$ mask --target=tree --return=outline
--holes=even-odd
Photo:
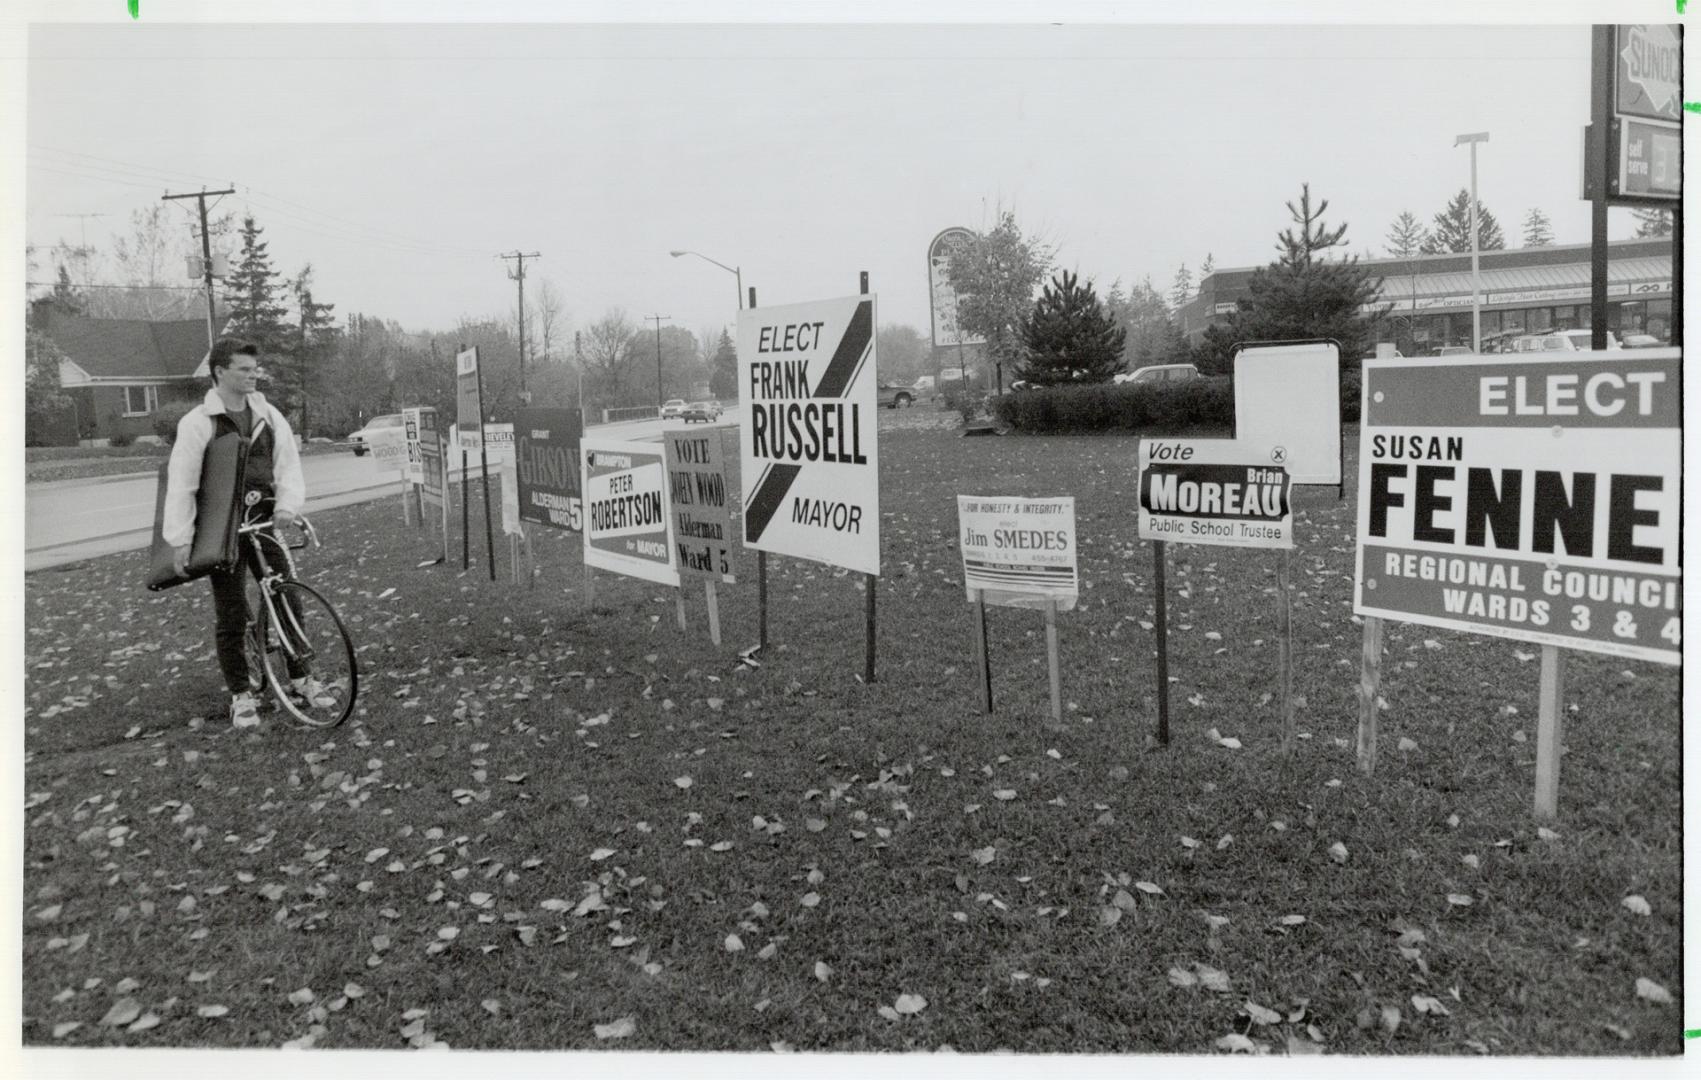
[[[1186,352],[1185,341],[1162,296],[1147,277],[1137,284],[1124,296],[1119,285],[1114,285],[1105,305],[1126,333],[1122,367],[1128,370],[1151,364],[1178,361]]]
[[[357,429],[374,416],[394,411],[398,404],[416,405],[421,402],[406,399],[397,403],[392,384],[396,364],[407,344],[405,332],[398,325],[358,313],[348,316],[345,329],[335,337],[331,354],[326,364],[325,381],[335,387],[335,394],[327,397],[317,408],[320,430],[341,434]]]
[[[995,365],[998,391],[1003,391],[1002,373],[1006,361],[1014,365],[1021,360],[1020,329],[1033,305],[1034,293],[1050,265],[1051,252],[1043,243],[1024,237],[1012,211],[1002,211],[997,226],[989,232],[976,235],[953,251],[947,270],[949,280],[958,297],[958,325],[967,335],[983,337]]]
[[[265,241],[261,239],[262,229],[251,214],[243,218],[241,232],[242,244],[238,262],[226,279],[225,286],[229,317],[225,333],[252,341],[265,354],[280,355],[288,353],[292,334],[283,321],[288,309],[282,299],[285,287],[278,273],[272,266]]]
[[[597,400],[610,407],[631,404],[639,397],[630,388],[638,330],[621,308],[611,308],[603,317],[587,326],[582,336],[581,355],[588,397]]]
[[[1635,207],[1632,212],[1638,224],[1636,236],[1640,238],[1653,238],[1670,236],[1673,232],[1672,214],[1669,210],[1645,207]]]
[[[1461,188],[1445,209],[1434,216],[1434,225],[1422,249],[1422,253],[1431,254],[1469,252],[1471,248],[1470,214],[1471,200],[1468,190]],[[1478,250],[1503,250],[1504,239],[1496,217],[1478,202]]]
[[[71,403],[68,395],[63,392],[60,376],[60,363],[65,357],[51,337],[33,325],[26,325],[25,369],[26,445],[38,445],[46,441],[47,433],[61,421],[64,411]]]
[[[1410,211],[1403,211],[1390,227],[1385,240],[1385,249],[1390,256],[1408,259],[1421,253],[1428,235],[1425,229]]]
[[[70,314],[81,314],[85,308],[85,301],[83,293],[76,289],[71,281],[68,268],[62,264],[58,268],[58,273],[55,285],[50,295],[55,305]]]
[[[932,370],[930,342],[916,328],[901,324],[888,324],[878,328],[876,336],[876,355],[879,369],[878,374],[880,383],[913,383],[917,377]]]
[[[1304,183],[1299,207],[1290,201],[1285,204],[1295,224],[1299,226],[1298,236],[1290,229],[1279,234],[1277,248],[1282,253],[1281,263],[1294,267],[1309,266],[1318,253],[1345,243],[1346,223],[1332,230],[1323,225],[1322,214],[1328,209],[1328,199],[1322,199],[1316,209],[1312,210],[1308,183]]]
[[[1179,268],[1172,282],[1169,299],[1171,311],[1178,314],[1191,297],[1193,289],[1192,275],[1184,262]]]
[[[1090,282],[1082,286],[1074,272],[1062,271],[1052,278],[1021,327],[1020,334],[1025,353],[1020,372],[1022,378],[1041,386],[1078,382],[1100,383],[1109,381],[1121,368],[1126,334],[1097,297]]]
[[[1201,284],[1214,273],[1214,256],[1208,252],[1200,267],[1199,274],[1199,279]]]
[[[298,309],[292,357],[274,383],[288,385],[296,397],[300,412],[298,433],[304,438],[310,437],[310,403],[316,399],[323,401],[329,391],[333,396],[337,391],[327,385],[325,368],[335,349],[335,339],[339,331],[332,316],[334,305],[315,301],[312,291],[312,266],[308,263],[288,285]]]
[[[1550,246],[1553,242],[1550,219],[1538,208],[1532,207],[1526,217],[1524,225],[1524,247],[1541,247]]]
[[[711,362],[712,370],[710,381],[711,394],[718,399],[735,400],[740,396],[737,378],[737,358],[736,347],[729,333],[723,329],[720,335],[718,346]]]
[[[1389,309],[1376,306],[1378,286],[1354,256],[1336,260],[1310,260],[1306,254],[1307,242],[1285,231],[1278,246],[1284,256],[1254,272],[1248,282],[1248,292],[1225,323],[1208,328],[1195,360],[1206,373],[1228,373],[1236,343],[1321,338],[1339,342],[1344,368],[1355,369]],[[1308,199],[1302,193],[1301,210],[1288,206],[1308,237],[1344,245],[1346,225],[1333,230],[1322,227],[1320,219],[1326,200],[1311,214]]]
[[[528,332],[529,358],[539,362],[539,366],[546,365],[556,360],[555,353],[568,329],[563,298],[552,282],[546,278],[539,278],[528,306]]]

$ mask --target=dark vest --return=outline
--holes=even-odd
[[[275,496],[274,479],[274,443],[272,426],[261,414],[251,400],[248,405],[252,435],[246,462],[243,491],[260,491],[264,497],[269,499]],[[216,413],[211,418],[214,422],[214,437],[228,433],[241,434],[241,428],[229,413]]]

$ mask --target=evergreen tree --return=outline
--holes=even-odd
[[[1550,219],[1539,209],[1532,207],[1529,212],[1524,223],[1524,247],[1541,247],[1550,246],[1553,242]]]
[[[1114,291],[1106,306],[1127,335],[1123,355],[1123,369],[1129,370],[1155,363],[1181,362],[1186,348],[1177,324],[1171,316],[1165,299],[1146,277],[1123,296],[1119,289]]]
[[[1635,207],[1632,212],[1638,224],[1636,236],[1640,238],[1653,238],[1670,236],[1673,232],[1672,216],[1670,210],[1644,207]]]
[[[1191,298],[1193,291],[1193,283],[1191,273],[1184,262],[1179,268],[1172,282],[1169,299],[1171,311],[1178,314]]]
[[[1435,215],[1433,228],[1422,249],[1424,254],[1469,252],[1471,248],[1470,214],[1471,200],[1468,190],[1462,188],[1445,209]],[[1495,216],[1478,202],[1478,249],[1482,251],[1503,249],[1506,244]]]
[[[1379,285],[1354,257],[1337,260],[1311,260],[1311,254],[1330,246],[1344,245],[1346,225],[1330,230],[1320,223],[1326,200],[1311,212],[1307,189],[1298,208],[1287,204],[1301,235],[1284,230],[1277,246],[1283,257],[1255,271],[1248,282],[1248,291],[1225,323],[1209,327],[1194,359],[1205,373],[1227,374],[1237,342],[1330,338],[1340,344],[1343,367],[1352,371],[1372,341],[1389,308],[1377,305]]]
[[[61,264],[58,269],[58,276],[53,290],[50,296],[54,304],[69,314],[81,314],[85,308],[83,296],[73,285],[67,267]]]
[[[958,246],[952,253],[946,272],[958,298],[958,324],[965,334],[985,338],[987,351],[995,363],[998,390],[1002,393],[1004,364],[1016,364],[1021,358],[1020,328],[1034,304],[1034,293],[1049,266],[1051,254],[1045,245],[1024,236],[1012,212],[1002,211],[997,227]]]
[[[1279,233],[1277,248],[1283,264],[1294,267],[1309,266],[1319,253],[1345,243],[1346,223],[1332,230],[1322,224],[1322,214],[1328,209],[1328,199],[1322,199],[1314,211],[1311,206],[1308,183],[1303,183],[1300,204],[1297,208],[1290,200],[1286,205],[1292,219],[1299,228],[1297,237],[1291,229]]]
[[[1090,283],[1082,285],[1074,274],[1064,270],[1052,278],[1019,330],[1025,353],[1020,371],[1022,378],[1041,386],[1069,383],[1099,383],[1108,381],[1120,370],[1126,334],[1097,297]]]
[[[1214,273],[1214,257],[1209,251],[1200,267],[1199,278],[1201,284]]]
[[[1410,211],[1403,211],[1391,226],[1385,238],[1385,249],[1392,257],[1409,258],[1421,252],[1427,238],[1426,231]]]
[[[293,355],[275,381],[277,385],[288,386],[300,411],[298,433],[304,438],[309,437],[310,403],[316,400],[323,401],[328,389],[325,384],[326,368],[336,349],[336,338],[339,332],[331,313],[335,305],[315,301],[312,291],[312,268],[309,263],[288,285],[296,303],[298,316],[293,345]]]
[[[724,328],[721,333],[717,349],[711,360],[712,372],[710,378],[711,393],[718,399],[735,400],[739,397],[737,379],[737,358],[736,347],[729,333]]]
[[[229,318],[225,333],[252,341],[265,354],[281,359],[289,350],[291,332],[284,322],[287,309],[282,297],[284,286],[277,271],[272,267],[266,244],[261,238],[262,231],[251,214],[243,218],[241,232],[242,244],[238,263],[225,280],[225,295]]]

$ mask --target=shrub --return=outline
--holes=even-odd
[[[1343,371],[1341,375],[1341,418],[1343,423],[1358,422],[1361,418],[1362,392],[1362,371],[1355,369]]]
[[[1230,380],[1205,378],[1175,385],[1106,384],[1029,389],[999,397],[993,410],[999,420],[1015,429],[1037,434],[1067,434],[1111,431],[1126,432],[1196,428],[1232,428],[1234,421],[1234,395]]]
[[[119,432],[111,435],[108,442],[109,446],[116,448],[120,448],[129,447],[135,442],[136,436],[131,433]]]
[[[182,417],[195,408],[198,402],[190,400],[175,400],[162,403],[154,415],[152,424],[155,433],[169,446],[174,442],[178,424]]]

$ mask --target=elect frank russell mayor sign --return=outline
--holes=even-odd
[[[1548,355],[1364,361],[1355,609],[1356,613],[1671,664],[1681,661],[1681,354],[1676,350],[1579,354],[1576,359]]]
[[[755,550],[810,559],[874,575],[879,574],[880,524],[876,431],[875,296],[859,296],[743,311],[739,316],[738,349],[741,470],[746,489],[745,546]]]

